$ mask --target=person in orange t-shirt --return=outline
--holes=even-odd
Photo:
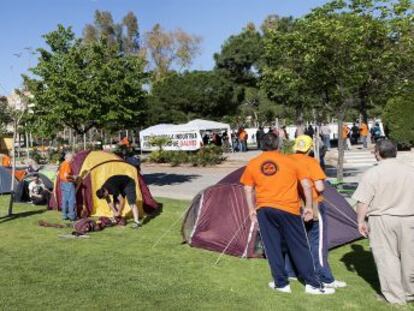
[[[305,167],[312,182],[312,196],[314,212],[314,219],[306,223],[306,229],[314,264],[315,270],[318,275],[319,279],[326,287],[333,288],[347,287],[345,282],[336,280],[332,274],[328,261],[327,208],[323,201],[324,199],[322,193],[325,189],[324,182],[326,176],[317,160],[309,155],[312,150],[313,144],[313,140],[308,136],[305,135],[296,137],[294,148],[296,153],[290,156],[297,163]],[[293,270],[288,259],[286,261],[287,264],[286,269],[289,276],[294,276]]]
[[[73,175],[71,164],[73,160],[73,156],[70,152],[65,155],[65,161],[63,161],[59,168],[58,176],[60,181],[61,199],[61,206],[62,216],[63,220],[68,220],[75,221],[77,217],[76,208],[76,191],[75,184],[76,176]]]
[[[247,150],[247,143],[248,135],[244,128],[240,128],[238,133],[239,147],[239,151],[244,152],[248,151]]]
[[[4,154],[1,157],[1,161],[2,161],[1,165],[5,167],[9,167],[13,166],[11,164],[11,159],[8,155]]]
[[[345,147],[346,150],[350,150],[352,149],[350,139],[350,131],[349,127],[345,124],[343,124],[342,127],[342,137],[344,141]]]
[[[119,145],[127,147],[131,146],[130,145],[130,143],[127,136],[125,136],[119,143]]]
[[[312,257],[304,228],[303,220],[308,221],[313,220],[312,197],[312,189],[307,170],[292,159],[278,152],[279,138],[273,133],[267,133],[263,138],[263,153],[249,161],[240,181],[244,186],[247,203],[250,213],[251,221],[256,222],[256,212],[261,234],[274,281],[269,283],[270,287],[284,293],[290,293],[291,291],[285,268],[285,262],[282,250],[282,244],[286,246],[301,276],[306,284],[305,292],[311,294],[326,294],[334,293],[334,289],[327,289],[322,287],[315,272]],[[298,189],[298,183],[303,186],[306,204],[301,214],[301,204]]]
[[[361,138],[363,144],[363,148],[366,149],[368,148],[368,133],[369,135],[368,125],[364,122],[363,121],[360,125],[359,129]]]

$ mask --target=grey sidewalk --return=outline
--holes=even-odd
[[[252,158],[258,155],[260,151],[250,151],[245,153],[239,153],[229,154],[227,161],[220,165],[215,167],[191,167],[187,166],[179,167],[171,167],[167,165],[143,164],[142,171],[152,193],[155,197],[163,197],[175,199],[191,200],[197,193],[209,186],[213,185],[230,173],[238,168],[244,166]],[[362,174],[376,163],[374,156],[370,151],[363,151],[356,148],[350,151],[346,151],[344,167],[345,182],[359,182]],[[328,175],[335,178],[336,172],[336,160],[337,154],[336,150],[332,150],[327,153],[328,165]],[[410,152],[399,152],[398,157],[400,160],[414,165],[414,151]]]

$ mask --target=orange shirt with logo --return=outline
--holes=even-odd
[[[363,136],[368,136],[369,131],[368,128],[367,124],[363,123],[362,123],[360,127],[360,135]]]
[[[65,160],[60,166],[59,171],[59,176],[60,180],[64,182],[69,182],[73,180],[69,179],[68,180],[68,175],[72,175],[72,170],[71,166],[69,162]]]
[[[257,208],[266,207],[276,208],[296,215],[300,215],[300,197],[298,191],[298,181],[309,178],[308,172],[304,166],[296,163],[292,158],[275,151],[267,151],[253,159],[248,163],[240,181],[243,185],[254,187],[256,194],[256,204]]]
[[[326,174],[324,172],[320,166],[319,162],[314,158],[304,154],[296,153],[298,154],[293,154],[289,156],[297,162],[297,163],[301,163],[307,170],[309,175],[309,178],[312,182],[312,197],[314,202],[321,202],[323,201],[323,197],[316,189],[315,185],[315,181],[319,180],[323,180],[327,178]]]

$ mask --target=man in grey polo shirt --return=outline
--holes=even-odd
[[[405,304],[414,299],[414,167],[396,161],[397,148],[390,140],[381,140],[376,143],[375,150],[375,156],[379,164],[369,170],[364,174],[358,187],[353,197],[358,203],[357,211],[359,232],[364,236],[369,238],[372,251],[377,268],[382,292],[388,302],[398,304]],[[368,224],[364,221],[368,215]]]

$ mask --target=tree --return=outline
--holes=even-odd
[[[92,127],[100,128],[109,127],[116,129],[124,128],[125,124],[132,123],[138,124],[143,122],[146,109],[145,102],[146,92],[142,89],[147,77],[144,71],[144,63],[141,58],[132,55],[120,54],[118,46],[108,47],[105,41],[100,41],[86,45],[76,38],[70,27],[66,28],[59,24],[58,29],[43,36],[50,50],[38,49],[40,55],[38,64],[30,70],[35,74],[33,78],[26,76],[24,78],[33,96],[35,122],[46,125],[45,130],[66,125],[77,133],[84,136],[84,148],[86,144],[85,135]]]
[[[122,53],[129,54],[140,54],[140,38],[138,20],[133,12],[128,12],[123,18],[121,23],[115,23],[111,13],[107,11],[102,11],[96,10],[95,15],[94,24],[87,24],[83,30],[83,37],[82,41],[86,44],[92,44],[101,41],[106,43],[109,48],[117,47]]]
[[[260,62],[263,52],[263,47],[260,34],[256,29],[254,24],[249,23],[240,34],[231,36],[226,40],[221,49],[220,53],[213,54],[216,63],[215,68],[217,70],[227,78],[236,84],[239,84],[252,87],[257,85],[260,68]]]
[[[2,133],[6,132],[6,128],[8,124],[12,123],[12,119],[10,111],[10,106],[9,108],[7,97],[3,96],[0,96],[0,133]]]
[[[193,71],[195,72],[172,73],[163,80],[156,83],[153,86],[151,95],[149,99],[149,121],[151,124],[158,123],[186,122],[195,117],[203,118],[220,119],[226,115],[233,114],[237,107],[237,102],[234,98],[234,86],[221,76],[214,72],[204,71]]]
[[[307,16],[297,20],[292,31],[286,33],[270,30],[265,37],[266,61],[263,83],[265,89],[271,94],[278,90],[282,90],[290,98],[295,98],[299,95],[319,99],[316,103],[312,103],[311,108],[320,106],[329,111],[337,117],[339,133],[348,110],[353,107],[360,108],[361,98],[365,101],[370,97],[378,99],[385,87],[392,87],[397,80],[395,75],[397,66],[395,45],[396,41],[395,34],[401,33],[398,29],[389,27],[393,21],[389,17],[389,6],[381,6],[382,1],[362,1],[358,0],[344,1],[340,0],[331,2],[313,11]],[[342,137],[339,135],[338,179],[343,180],[343,158],[344,154]],[[408,10],[407,6],[399,6],[404,13]],[[393,81],[387,79],[388,75],[393,75]]]
[[[172,69],[173,65],[177,66],[178,72],[188,67],[191,65],[194,58],[199,52],[201,40],[201,37],[189,34],[180,29],[170,32],[164,30],[160,24],[156,24],[151,30],[145,34],[145,47],[148,52],[150,59],[150,63],[152,67],[154,81],[158,81],[167,76],[168,72]]]
[[[412,99],[414,98],[414,88],[412,84],[398,96],[391,98],[386,104],[383,115],[383,121],[386,128],[389,133],[389,137],[401,146],[404,147],[410,147],[414,145],[414,103]]]

